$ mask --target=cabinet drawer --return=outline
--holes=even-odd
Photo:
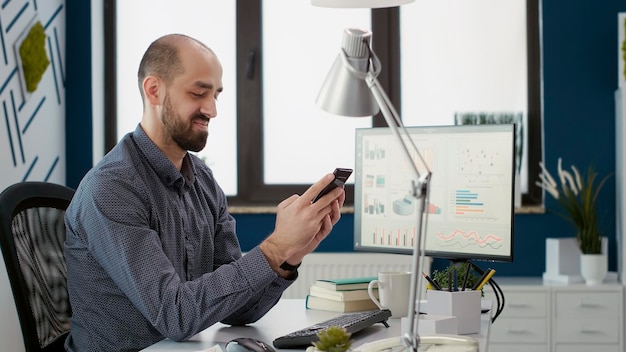
[[[529,351],[536,352],[549,352],[550,350],[549,345],[545,344],[509,344],[489,343],[488,350],[490,352],[531,352]]]
[[[504,291],[505,303],[504,309],[496,321],[500,321],[500,318],[507,317],[547,317],[548,293],[544,292],[516,292]],[[485,298],[493,301],[494,306],[496,308],[497,302],[492,291],[485,291]]]
[[[622,310],[621,295],[617,293],[603,292],[557,292],[555,296],[555,318],[574,317],[619,317]]]
[[[554,352],[587,352],[591,351],[596,352],[623,352],[621,349],[619,344],[606,344],[598,345],[600,344],[587,345],[557,344]],[[490,344],[489,351],[492,352]]]
[[[554,326],[554,342],[560,342],[575,343],[579,342],[584,343],[618,343],[620,339],[620,323],[618,318],[569,318],[565,319],[556,319]]]
[[[514,342],[523,343],[548,343],[548,324],[546,319],[536,318],[526,318],[522,319],[518,318],[505,318],[499,317],[491,327],[490,336],[490,341],[495,342],[501,342],[510,343]]]

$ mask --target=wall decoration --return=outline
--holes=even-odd
[[[65,0],[50,0],[42,1],[19,0],[6,2],[0,11],[2,18],[0,29],[3,33],[5,52],[4,65],[0,65],[0,75],[5,78],[3,88],[0,92],[0,98],[4,103],[3,125],[0,132],[0,162],[3,175],[0,179],[0,190],[18,181],[45,181],[66,184],[66,92],[67,72],[65,63],[66,59],[66,10],[68,6]],[[33,68],[29,64],[31,59],[36,59],[40,65]],[[27,90],[27,81],[36,84]]]
[[[39,20],[35,17],[20,36],[15,44],[15,49],[23,95],[25,101],[36,89],[50,63],[46,50],[46,35],[43,26]]]

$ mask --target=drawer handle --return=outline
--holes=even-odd
[[[595,308],[600,306],[601,305],[594,302],[587,301],[589,302],[587,302],[583,300],[581,300],[579,304],[579,307],[584,308]]]
[[[525,308],[529,306],[525,303],[511,303],[508,305],[512,308]]]
[[[581,326],[580,331],[581,333],[586,334],[596,334],[600,332],[598,329],[596,329],[589,327]]]
[[[511,333],[516,334],[521,334],[526,333],[529,331],[523,328],[519,328],[511,327],[507,330]]]

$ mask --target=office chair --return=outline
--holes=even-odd
[[[67,289],[66,267],[63,248],[65,237],[64,213],[74,194],[74,189],[53,183],[28,181],[13,184],[0,193],[0,244],[17,310],[26,351],[64,351],[64,341],[70,330],[71,309]]]

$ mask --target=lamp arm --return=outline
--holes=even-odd
[[[424,257],[422,254],[422,250],[424,243],[423,233],[425,232],[427,216],[426,205],[428,197],[429,184],[431,173],[421,154],[413,141],[410,137],[396,110],[391,103],[390,100],[380,85],[375,75],[367,74],[365,80],[380,108],[381,112],[392,132],[398,140],[411,166],[417,177],[417,181],[413,181],[413,195],[418,201],[418,217],[416,238],[414,242],[410,292],[409,298],[408,325],[407,331],[403,332],[402,341],[405,347],[415,352],[417,352],[419,344],[418,321],[420,301],[418,294],[421,290],[420,269],[424,263]],[[417,166],[410,152],[406,141],[407,139],[426,169],[426,173],[420,174]],[[407,137],[403,138],[401,133]]]
[[[430,179],[432,174],[426,162],[408,133],[392,103],[377,79],[380,69],[380,62],[377,56],[370,50],[370,69],[365,72],[361,71],[354,67],[343,50],[340,54],[346,69],[355,77],[365,81],[382,113],[387,124],[398,141],[418,181],[412,181],[412,195],[418,200],[418,213],[416,237],[414,242],[412,267],[408,314],[408,329],[403,333],[402,342],[407,349],[417,352],[419,343],[419,336],[416,316],[419,312],[420,301],[417,294],[421,291],[420,268],[423,267],[424,257],[421,250],[424,246],[424,234],[426,229],[427,217],[426,205],[428,201]],[[417,163],[411,154],[410,146],[416,154],[426,171],[420,174]]]

